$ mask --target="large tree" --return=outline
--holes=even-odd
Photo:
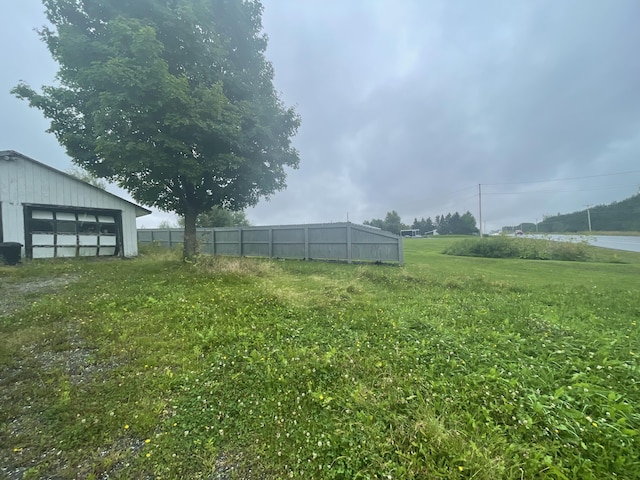
[[[23,82],[13,89],[14,93],[42,111],[51,121],[51,130],[76,164],[98,177],[105,178],[125,188],[140,203],[175,212],[185,219],[184,256],[189,259],[196,251],[196,217],[216,206],[237,210],[256,204],[259,199],[285,187],[286,166],[296,168],[299,162],[298,153],[290,144],[299,124],[299,117],[292,108],[285,107],[274,90],[272,66],[264,56],[268,38],[262,32],[261,16],[263,8],[259,0],[42,0],[51,25],[38,32],[60,66],[56,86],[44,86],[40,94]]]
[[[460,218],[460,229],[458,233],[467,235],[471,234],[475,234],[479,233],[479,229],[476,225],[476,220],[471,212],[467,211]]]

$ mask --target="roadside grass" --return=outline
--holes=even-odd
[[[202,257],[187,265],[172,252],[150,252],[133,261],[28,262],[18,268],[0,267],[0,292],[57,278],[70,280],[54,291],[26,292],[26,299],[0,318],[0,474],[12,478],[382,478],[564,479],[639,478],[640,388],[640,301],[638,293],[640,254],[620,254],[624,263],[569,262],[447,256],[441,253],[456,240],[442,238],[406,240],[405,267]]]

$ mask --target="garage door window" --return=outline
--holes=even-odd
[[[83,256],[113,256],[118,255],[119,212],[114,212],[112,216],[103,212],[71,211],[61,211],[32,208],[27,215],[28,221],[27,232],[30,242],[29,248],[32,258],[70,257]]]

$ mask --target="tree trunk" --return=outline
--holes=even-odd
[[[186,208],[184,214],[184,233],[183,256],[183,261],[191,261],[197,253],[197,241],[196,228],[197,210],[190,208]]]

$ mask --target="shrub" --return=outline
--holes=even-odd
[[[467,239],[453,244],[443,252],[449,255],[482,257],[489,258],[514,258],[544,260],[583,261],[589,260],[589,246],[584,242],[565,242],[546,239],[500,237],[487,237],[479,239]]]
[[[491,258],[518,258],[520,255],[520,250],[517,244],[511,238],[503,237],[486,237],[479,239],[466,239],[451,245],[444,253],[449,255],[482,257]]]

